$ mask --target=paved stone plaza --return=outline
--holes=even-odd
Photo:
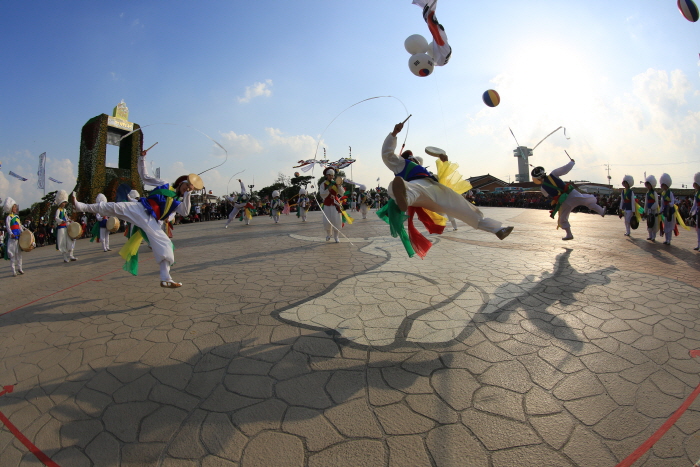
[[[627,238],[620,218],[572,214],[574,241],[564,243],[546,211],[486,207],[485,214],[516,227],[505,241],[462,224],[438,237],[426,259],[408,259],[399,240],[389,237],[389,228],[372,213],[342,231],[348,237],[339,244],[325,242],[320,213],[311,213],[307,224],[285,215],[277,226],[267,217],[256,217],[248,227],[236,221],[226,230],[222,221],[176,226],[174,279],[185,283],[181,289],[160,289],[156,263],[147,247],[142,245],[139,277],[125,273],[118,252],[125,239],[120,234],[111,236],[112,252],[103,253],[99,245],[80,239],[76,249],[77,263],[64,264],[52,245],[24,254],[25,275],[13,279],[7,262],[0,273],[0,386],[14,385],[14,391],[0,396],[0,411],[31,442],[60,466],[161,466],[165,467],[268,466],[559,466],[614,467],[659,428],[700,382],[700,358],[690,358],[689,351],[700,348],[700,257],[695,251],[695,232],[682,231],[670,247],[647,242],[642,227]],[[700,458],[700,399],[696,401],[662,439],[635,466],[690,466]],[[6,426],[0,426],[0,467],[42,465]]]

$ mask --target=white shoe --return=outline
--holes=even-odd
[[[334,239],[335,243],[339,243],[339,239],[336,238]]]
[[[225,229],[229,228],[228,227],[228,225],[225,225]]]

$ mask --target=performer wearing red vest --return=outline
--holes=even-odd
[[[400,210],[406,212],[409,206],[422,207],[436,213],[443,213],[447,216],[461,220],[475,229],[493,233],[501,240],[508,236],[513,228],[508,226],[504,228],[500,222],[485,217],[479,209],[453,190],[438,182],[435,176],[422,166],[411,160],[412,152],[407,150],[403,152],[402,156],[398,156],[394,153],[397,143],[396,135],[403,129],[403,122],[394,126],[394,131],[386,137],[382,149],[382,158],[384,163],[395,175],[393,182],[389,184],[388,191],[389,196],[395,200]]]

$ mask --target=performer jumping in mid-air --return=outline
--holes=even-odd
[[[245,225],[249,225],[251,216],[250,217],[249,209],[246,209],[249,202],[249,197],[246,191],[245,185],[240,178],[239,180],[241,187],[241,192],[236,198],[228,196],[225,196],[227,200],[233,203],[234,207],[230,214],[229,213],[228,219],[225,225],[225,228],[228,228],[228,226],[231,222],[236,217],[239,212],[242,212],[243,220],[245,221]]]
[[[473,228],[492,233],[502,240],[509,235],[514,227],[503,227],[501,223],[495,220],[484,217],[483,213],[475,206],[470,203],[452,188],[441,183],[423,166],[413,161],[409,160],[413,155],[411,151],[404,151],[400,157],[394,153],[397,143],[396,135],[403,129],[403,123],[399,123],[385,139],[382,149],[382,158],[385,164],[395,175],[394,180],[389,184],[388,191],[390,198],[394,200],[400,211],[406,212],[409,207],[424,208],[435,213],[447,215],[463,221]],[[440,158],[442,164],[454,171],[459,166],[447,162],[447,157],[443,154]],[[444,217],[441,225],[444,229],[445,222]],[[412,226],[409,222],[409,234]]]
[[[147,171],[145,158],[147,151],[142,151],[138,164],[139,175],[145,185],[157,186],[147,198],[140,198],[139,203],[105,202],[94,204],[86,204],[78,202],[73,193],[75,210],[81,212],[99,213],[103,216],[115,216],[134,224],[138,229],[121,250],[120,254],[127,262],[123,268],[136,276],[138,265],[138,248],[143,238],[149,243],[153,251],[154,256],[160,267],[160,286],[167,288],[181,287],[182,283],[174,282],[170,275],[170,267],[175,263],[173,246],[171,241],[161,227],[160,222],[169,217],[174,211],[184,217],[188,215],[191,207],[190,200],[190,193],[195,187],[190,180],[200,183],[201,179],[195,175],[179,177],[172,185],[163,180],[150,177]]]
[[[645,186],[647,189],[647,193],[645,194],[644,211],[646,216],[648,236],[647,240],[655,243],[656,236],[659,231],[659,198],[655,190],[657,184],[657,180],[653,175],[649,175],[645,181]]]
[[[72,222],[65,210],[68,200],[68,196],[67,192],[63,190],[59,190],[56,195],[56,203],[58,207],[55,214],[57,245],[58,250],[62,253],[64,262],[77,261],[74,255],[75,240],[70,238],[68,234],[68,227]]]
[[[553,208],[551,212],[551,217],[558,213],[558,226],[562,227],[567,234],[561,240],[572,240],[574,237],[571,231],[571,227],[568,219],[571,212],[576,206],[585,206],[603,216],[605,215],[605,209],[597,204],[595,196],[588,194],[583,194],[576,190],[573,185],[562,181],[560,177],[566,174],[573,168],[575,162],[572,158],[569,163],[559,168],[554,170],[547,175],[543,167],[535,167],[531,172],[534,183],[541,185],[541,191],[544,196],[553,198],[551,204]]]

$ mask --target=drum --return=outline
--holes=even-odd
[[[22,251],[29,252],[35,248],[35,241],[33,233],[29,230],[24,230],[20,235],[19,242],[19,246]]]
[[[630,227],[634,230],[638,229],[639,225],[639,221],[637,217],[634,215],[633,215],[630,221]]]
[[[114,233],[118,231],[120,227],[120,222],[118,218],[114,217],[110,217],[107,221],[107,223],[106,228],[109,232]]]
[[[75,240],[81,238],[83,233],[83,229],[80,223],[76,222],[72,222],[67,228],[67,235],[73,240]]]

